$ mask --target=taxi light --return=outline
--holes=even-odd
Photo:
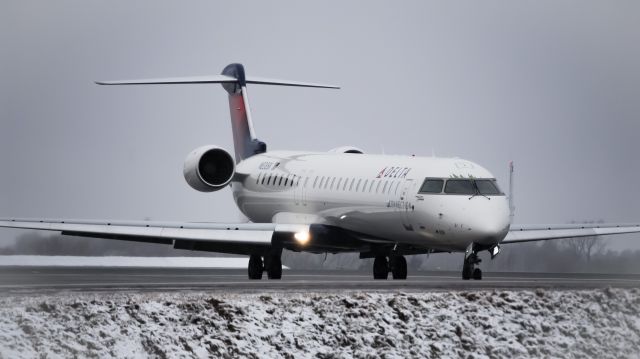
[[[491,255],[491,259],[495,258],[500,252],[500,246],[498,245],[496,245],[489,250]]]

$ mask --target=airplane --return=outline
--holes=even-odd
[[[228,94],[234,147],[234,153],[215,145],[197,147],[186,158],[183,171],[186,182],[196,191],[213,192],[229,186],[238,209],[252,222],[246,223],[210,223],[94,220],[0,219],[0,227],[57,231],[67,235],[172,245],[176,249],[216,252],[249,256],[248,279],[261,279],[266,271],[268,279],[280,279],[282,275],[281,251],[321,253],[359,252],[360,258],[373,258],[373,279],[387,279],[390,272],[393,279],[407,279],[407,255],[447,252],[464,252],[461,279],[483,279],[478,252],[489,251],[492,260],[499,253],[501,245],[556,239],[640,232],[640,224],[592,224],[517,226],[512,224],[515,207],[513,201],[513,165],[510,166],[509,193],[503,193],[491,172],[474,162],[457,158],[448,158],[368,154],[355,146],[343,146],[324,152],[268,151],[266,144],[258,139],[254,130],[247,92],[248,84],[338,89],[338,86],[245,76],[243,64],[234,63],[225,67],[221,75],[193,77],[95,82],[100,85],[221,84]]]

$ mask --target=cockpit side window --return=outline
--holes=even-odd
[[[419,193],[441,193],[443,188],[444,180],[440,179],[433,179],[427,178],[423,183],[420,189]]]
[[[495,182],[495,180],[475,180],[476,185],[481,195],[497,195],[502,194],[500,190]]]
[[[452,194],[457,194],[472,195],[476,193],[476,189],[471,179],[448,179],[445,188],[445,193]]]

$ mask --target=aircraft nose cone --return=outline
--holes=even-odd
[[[493,241],[497,238],[501,239],[505,236],[508,231],[509,227],[509,223],[508,219],[497,217],[490,219],[486,219],[481,223],[476,224],[475,230],[479,236],[489,239]]]
[[[504,209],[501,205],[490,209],[486,208],[476,218],[473,224],[470,228],[475,236],[477,237],[476,242],[487,244],[495,244],[504,238],[508,232],[510,223],[508,209]]]

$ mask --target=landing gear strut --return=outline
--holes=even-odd
[[[481,262],[481,259],[477,256],[477,251],[474,247],[472,243],[465,253],[465,257],[463,265],[462,274],[462,280],[468,280],[472,278],[475,280],[482,280],[482,273],[481,269],[475,266]]]
[[[282,273],[282,264],[281,259],[279,255],[272,255],[265,257],[264,262],[261,255],[255,254],[250,256],[248,267],[248,278],[253,280],[257,280],[262,279],[263,272],[266,271],[269,279],[281,279]]]
[[[407,279],[407,262],[404,256],[398,255],[390,256],[388,260],[387,257],[383,255],[375,256],[373,268],[373,275],[374,279],[388,279],[388,273],[391,272],[393,279]]]

